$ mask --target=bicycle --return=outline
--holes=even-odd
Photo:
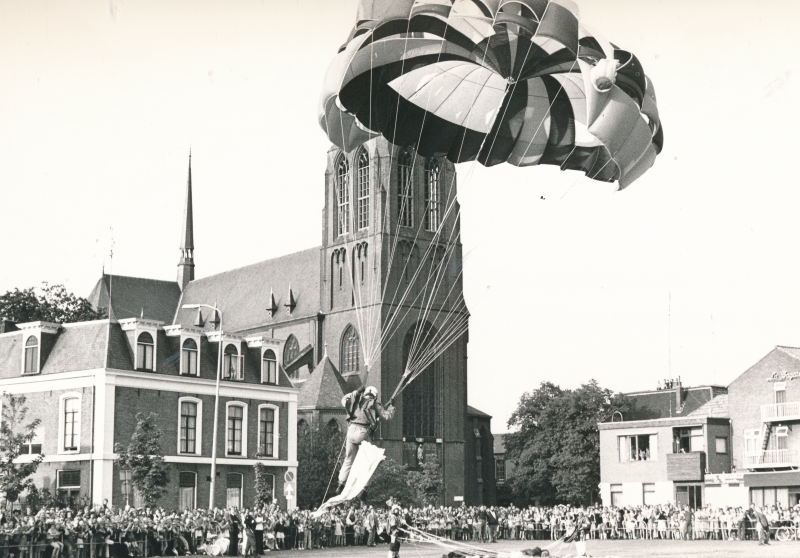
[[[800,537],[798,533],[798,527],[793,524],[789,522],[784,522],[789,524],[779,526],[775,533],[775,539],[779,541],[784,542],[791,540],[800,540]]]

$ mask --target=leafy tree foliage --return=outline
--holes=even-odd
[[[168,472],[164,464],[163,453],[160,443],[162,432],[157,424],[158,415],[152,412],[146,417],[141,413],[136,414],[136,426],[127,448],[121,444],[116,444],[115,450],[119,455],[118,461],[121,468],[131,471],[131,484],[141,495],[146,506],[154,506],[165,492],[165,488],[169,481]]]
[[[409,483],[416,489],[417,505],[422,505],[426,506],[431,505],[435,506],[441,504],[442,490],[442,481],[440,463],[435,457],[427,457],[423,462],[419,470],[415,470],[409,471]]]
[[[271,478],[268,479],[267,467],[262,463],[257,463],[254,465],[255,479],[255,499],[257,507],[272,504],[273,498],[273,492],[274,486]]]
[[[338,430],[316,422],[309,426],[298,429],[298,466],[297,489],[297,504],[303,509],[315,509],[322,503],[326,493],[328,497],[332,496],[337,484],[336,478],[331,479],[338,468],[337,461],[341,464],[341,460],[344,456],[342,449],[344,438],[344,434]],[[341,452],[341,459],[337,459]]]
[[[509,420],[508,425],[512,432],[505,436],[507,459],[515,463],[514,476],[508,480],[514,492],[515,500],[548,505],[563,503],[573,505],[584,505],[599,500],[600,462],[598,422],[608,421],[616,410],[627,416],[634,406],[626,397],[602,388],[593,380],[575,390],[566,390],[546,381],[538,388],[522,396],[516,409]]]
[[[26,398],[21,395],[17,396],[5,393],[2,397],[2,419],[0,423],[0,491],[4,491],[7,500],[13,502],[17,500],[21,492],[35,490],[36,488],[31,477],[36,471],[43,460],[44,455],[38,455],[29,461],[18,463],[17,458],[21,455],[22,449],[34,439],[37,429],[40,424],[40,419],[27,421],[28,408],[25,404]]]
[[[15,289],[0,296],[0,316],[18,323],[24,323],[38,321],[44,321],[56,323],[70,323],[100,319],[107,317],[106,309],[95,310],[87,299],[78,297],[67,291],[63,285],[50,285],[45,281],[40,288]]]
[[[377,506],[384,506],[389,498],[396,498],[405,505],[417,503],[417,495],[411,479],[411,472],[404,466],[400,465],[388,457],[379,464],[367,488],[362,496],[362,500],[367,504]]]

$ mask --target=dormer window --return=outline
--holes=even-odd
[[[243,380],[243,357],[238,355],[238,351],[235,345],[230,344],[225,347],[223,359],[223,368],[222,373],[224,379],[237,380]]]
[[[275,353],[271,349],[267,349],[263,354],[262,363],[262,383],[273,384],[277,384],[277,359]]]
[[[39,339],[34,335],[32,335],[27,338],[25,346],[24,374],[35,374],[39,372]]]
[[[186,338],[182,344],[181,361],[181,373],[185,375],[198,375],[198,349],[197,342],[191,338]]]
[[[148,332],[142,332],[137,339],[137,370],[154,371],[154,341],[152,335]]]

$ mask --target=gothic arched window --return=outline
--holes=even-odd
[[[397,165],[398,187],[398,216],[400,226],[407,227],[413,227],[413,168],[413,158],[411,154],[408,150],[403,150],[400,154]]]
[[[138,336],[137,343],[137,369],[150,371],[154,370],[153,362],[154,358],[154,341],[152,335],[147,332],[143,332]]]
[[[299,343],[294,335],[290,335],[285,344],[283,358],[284,362],[284,366],[286,366],[296,359],[299,354]]]
[[[425,202],[426,206],[425,219],[425,227],[427,231],[435,231],[439,229],[441,218],[441,195],[439,177],[439,166],[436,158],[431,157],[426,160],[425,167]]]
[[[336,190],[337,214],[337,236],[349,233],[350,211],[349,169],[346,158],[341,156],[336,166],[336,178],[335,182]]]
[[[39,344],[37,336],[32,335],[27,338],[25,346],[25,364],[24,373],[29,374],[34,374],[39,372]]]
[[[438,401],[437,376],[438,358],[416,377],[402,392],[403,420],[403,436],[418,438],[435,438],[437,431]],[[407,365],[412,344],[418,347],[424,347],[430,344],[436,332],[428,323],[411,328],[405,337],[403,351],[403,357],[404,369]]]
[[[369,174],[369,157],[365,149],[362,148],[357,157],[357,229],[361,230],[369,227],[370,181]]]
[[[341,351],[341,364],[340,369],[342,374],[355,373],[360,370],[360,342],[358,333],[352,326],[348,326],[342,338]]]

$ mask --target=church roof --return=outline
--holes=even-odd
[[[176,282],[142,278],[103,274],[88,297],[89,301],[95,309],[102,308],[108,308],[109,318],[117,320],[142,316],[148,319],[162,321],[166,324],[172,323],[181,294],[180,288]],[[111,292],[111,306],[109,309],[109,292]]]
[[[320,309],[320,251],[318,247],[257,263],[190,282],[185,289],[180,304],[217,304],[223,315],[223,330],[230,332],[245,332],[300,317],[315,316]],[[178,309],[174,324],[193,325],[196,315],[196,310]],[[279,309],[273,317],[269,317],[270,295],[272,289]],[[287,316],[287,309],[290,287],[296,307]]]
[[[346,382],[328,357],[326,355],[302,385],[298,394],[298,409],[308,408],[321,409],[340,409],[343,396],[348,392]]]
[[[467,408],[469,417],[470,416],[474,416],[488,418],[493,418],[488,414],[473,407],[468,405]]]

